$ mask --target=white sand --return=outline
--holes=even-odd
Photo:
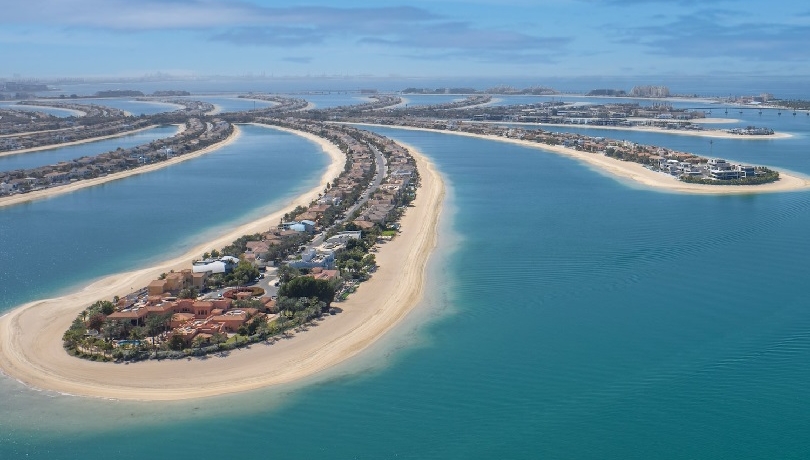
[[[175,157],[169,160],[129,170],[123,171],[92,179],[81,180],[68,184],[22,194],[13,195],[0,198],[0,207],[9,206],[41,199],[48,198],[62,194],[69,193],[88,187],[96,186],[109,182],[126,178],[135,175],[153,171],[207,154],[232,143],[242,134],[239,127],[234,124],[234,129],[230,136],[219,142],[192,153]],[[185,125],[179,125],[178,134],[186,130]]]
[[[375,125],[380,127],[414,130],[429,131],[449,135],[460,135],[516,144],[571,157],[581,162],[622,179],[629,179],[639,184],[664,191],[681,193],[715,195],[732,194],[748,194],[782,192],[803,191],[810,189],[810,179],[797,174],[780,171],[780,179],[776,182],[759,185],[710,185],[685,183],[669,175],[649,170],[639,163],[618,160],[601,154],[584,152],[560,146],[552,146],[529,141],[490,135],[483,135],[456,131],[434,130],[430,129],[389,125]],[[373,126],[367,123],[354,123],[360,125]]]
[[[437,225],[445,188],[435,168],[418,152],[412,151],[423,179],[417,198],[402,220],[402,233],[392,241],[383,245],[375,256],[380,267],[370,280],[362,285],[347,301],[334,304],[344,310],[337,315],[328,317],[316,327],[271,345],[255,344],[249,349],[232,351],[229,357],[156,362],[152,361],[128,364],[98,363],[71,357],[62,349],[61,336],[78,313],[95,300],[129,292],[132,286],[144,286],[161,273],[171,269],[186,268],[192,259],[211,247],[224,246],[241,235],[265,230],[276,223],[283,213],[297,205],[309,203],[343,168],[345,160],[340,150],[319,137],[295,132],[319,143],[334,160],[319,185],[281,210],[255,222],[236,229],[181,256],[151,268],[106,277],[77,292],[60,298],[31,302],[0,318],[0,369],[12,377],[37,388],[95,397],[141,400],[171,400],[196,398],[243,391],[299,380],[331,367],[359,353],[396,325],[421,299],[424,287],[426,262],[437,241]]]
[[[615,131],[628,131],[649,132],[712,138],[734,139],[741,140],[770,140],[790,138],[794,136],[788,133],[776,132],[771,135],[742,135],[732,134],[720,129],[689,130],[679,129],[669,129],[650,126],[637,126],[629,127],[607,126],[602,126],[587,124],[583,125],[575,124],[537,123],[516,122],[470,122],[475,123],[502,125],[506,124],[517,125],[570,128],[597,129]]]

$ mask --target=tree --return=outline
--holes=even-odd
[[[105,300],[99,300],[89,307],[92,311],[96,311],[100,312],[106,316],[111,314],[115,311],[115,307],[113,303],[109,301]]]
[[[281,265],[277,270],[277,275],[281,283],[286,283],[295,278],[301,275],[299,270],[288,265]]]
[[[185,346],[185,341],[182,336],[174,334],[170,339],[168,343],[169,348],[176,351],[181,351]]]
[[[165,331],[170,322],[172,316],[171,312],[160,315],[151,315],[147,317],[146,322],[146,330],[149,336],[155,336]]]
[[[194,299],[198,296],[198,292],[197,289],[192,287],[193,288],[185,288],[180,291],[178,295],[178,298],[183,299]]]
[[[192,342],[192,346],[196,348],[202,348],[205,343],[208,342],[206,338],[200,335],[199,335],[194,338]]]
[[[96,313],[91,315],[88,321],[87,327],[91,330],[101,331],[101,329],[105,321],[105,316],[101,313]]]
[[[248,335],[254,335],[262,326],[266,326],[266,318],[262,315],[256,315],[247,325],[247,331]]]
[[[334,298],[335,290],[332,284],[327,280],[322,280],[307,276],[301,276],[290,281],[281,286],[279,290],[279,296],[295,298],[309,298],[314,297],[323,302],[329,305]]]
[[[107,320],[102,327],[104,334],[108,341],[121,338],[127,336],[131,327],[129,323],[117,320]]]
[[[241,259],[231,274],[233,280],[238,284],[243,285],[259,277],[259,271],[257,267],[250,262]]]
[[[367,254],[363,259],[363,263],[365,267],[371,268],[376,267],[376,259],[374,254]]]

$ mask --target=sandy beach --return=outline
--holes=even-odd
[[[95,186],[109,182],[126,178],[135,175],[149,172],[201,156],[230,144],[238,139],[241,132],[238,126],[234,124],[234,129],[231,135],[222,141],[192,153],[175,157],[169,160],[152,164],[138,168],[119,172],[105,176],[91,179],[83,180],[68,184],[22,194],[13,195],[0,198],[0,207],[9,206],[55,196],[66,193],[70,193],[88,187]],[[186,129],[184,125],[180,125],[177,133],[181,133]]]
[[[454,131],[435,130],[422,128],[352,123],[358,125],[377,126],[381,127],[434,132],[447,135],[458,135],[511,143],[571,157],[599,171],[607,173],[616,178],[625,179],[644,186],[667,192],[712,195],[737,194],[748,194],[803,191],[810,190],[810,179],[801,175],[780,170],[780,179],[776,182],[759,185],[709,185],[685,183],[672,176],[650,170],[638,163],[618,160],[604,155],[584,152],[560,146],[552,146],[524,140]]]
[[[63,143],[42,146],[24,149],[10,151],[0,152],[0,157],[34,152],[55,149],[75,145],[95,142],[129,135],[133,134],[158,127],[160,125],[150,125],[145,127],[109,135],[90,138]],[[178,133],[179,133],[185,130],[185,126],[181,124]],[[27,134],[34,134],[32,133],[22,133],[22,135]]]
[[[767,140],[784,139],[794,137],[788,133],[776,132],[771,135],[742,135],[732,134],[720,129],[691,130],[671,129],[662,128],[651,126],[642,126],[626,127],[610,126],[566,124],[544,123],[510,122],[470,122],[473,123],[482,123],[500,125],[508,124],[515,125],[569,128],[597,129],[613,131],[628,131],[649,132],[701,137],[714,138],[744,140]]]
[[[315,327],[270,345],[254,344],[249,349],[235,350],[229,356],[173,361],[151,361],[128,364],[98,363],[71,357],[62,349],[61,336],[79,311],[98,299],[129,292],[133,286],[143,286],[163,272],[187,267],[191,260],[212,247],[221,247],[244,234],[263,231],[275,224],[283,213],[297,205],[309,203],[343,168],[346,159],[338,149],[324,140],[306,133],[294,132],[319,143],[332,160],[320,184],[281,210],[252,223],[240,227],[183,255],[150,268],[106,277],[78,291],[60,298],[32,302],[16,309],[0,318],[0,369],[9,376],[36,388],[83,396],[133,400],[173,400],[206,397],[243,391],[300,380],[348,359],[368,347],[398,323],[423,297],[426,261],[436,243],[438,220],[445,189],[438,172],[422,155],[413,150],[422,180],[418,196],[401,221],[402,231],[395,239],[383,245],[376,255],[380,267],[370,280],[362,285],[347,301],[335,304],[344,311],[334,316],[328,316]]]

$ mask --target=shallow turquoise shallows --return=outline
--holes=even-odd
[[[0,458],[66,458],[491,459],[581,459],[806,458],[810,450],[810,313],[806,293],[810,192],[747,196],[694,196],[663,193],[623,183],[571,160],[527,147],[443,134],[375,128],[373,130],[416,146],[434,161],[449,185],[439,249],[429,263],[429,285],[425,301],[398,331],[351,363],[304,384],[204,400],[163,404],[101,401],[35,392],[9,379],[0,379]],[[194,171],[206,163],[221,168],[229,154],[235,162],[244,155],[225,151],[176,169],[143,177],[149,184],[118,183],[34,206],[26,232],[60,221],[59,232],[74,219],[67,210],[98,206],[99,213],[115,211],[118,218],[88,223],[93,228],[115,223],[114,230],[98,230],[96,238],[115,232],[128,232],[103,250],[70,232],[59,242],[40,233],[12,242],[26,249],[6,269],[15,274],[2,280],[16,299],[3,307],[45,295],[108,272],[150,262],[188,245],[185,237],[214,222],[222,226],[232,215],[198,216],[234,205],[236,217],[251,213],[244,201],[257,192],[242,193],[232,180]],[[734,143],[733,157],[771,158],[784,167],[808,174],[806,130],[796,127],[784,146],[805,145],[791,154],[761,150],[765,144]],[[151,188],[151,180],[164,183],[148,204],[160,203],[193,221],[171,220],[168,239],[133,199]],[[49,273],[49,262],[79,257],[86,273],[64,280]],[[297,168],[300,159],[288,152],[272,159]],[[189,204],[191,185],[164,185],[194,179],[199,201]],[[308,177],[304,172],[282,192],[289,194]],[[315,155],[304,171],[317,170],[325,160]],[[130,239],[149,236],[139,249],[128,249]],[[16,207],[0,211],[0,218],[26,210]],[[51,281],[44,289],[34,281],[41,275]],[[255,177],[253,169],[240,169],[239,176]],[[693,142],[684,137],[667,137],[667,142]],[[72,275],[64,264],[55,273]]]

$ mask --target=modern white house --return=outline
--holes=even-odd
[[[293,268],[300,269],[310,269],[318,267],[325,269],[333,269],[335,262],[335,255],[334,251],[328,250],[318,250],[311,248],[302,253],[302,258],[288,262],[288,265]]]
[[[211,274],[226,273],[231,272],[239,261],[238,258],[230,256],[224,256],[218,259],[206,259],[202,261],[193,262],[192,269],[192,273],[201,273],[210,272]]]

